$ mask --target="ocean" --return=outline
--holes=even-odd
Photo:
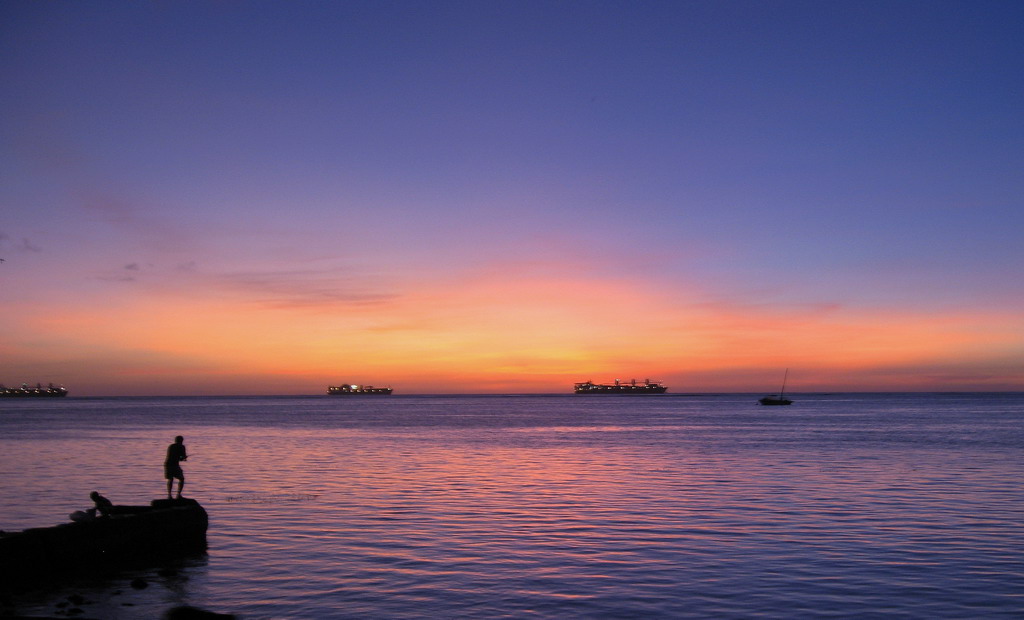
[[[30,615],[66,615],[68,596],[81,595],[82,617],[114,619],[156,618],[177,604],[250,618],[1024,618],[1024,393],[796,394],[790,407],[759,407],[755,395],[572,396],[485,396],[86,398],[0,401],[0,529],[10,531],[64,522],[70,512],[91,506],[88,495],[95,489],[118,504],[142,504],[167,494],[161,466],[167,446],[180,433],[188,449],[185,495],[197,499],[209,512],[208,554],[172,561],[173,566],[136,566],[113,575],[83,577],[62,585],[3,594],[3,612]],[[129,586],[138,577],[149,583],[144,590]]]

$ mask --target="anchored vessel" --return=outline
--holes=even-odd
[[[63,397],[67,395],[68,390],[62,386],[57,387],[50,383],[46,388],[37,383],[36,387],[31,387],[23,383],[21,387],[17,388],[7,388],[0,384],[0,397]]]
[[[643,383],[639,383],[634,379],[627,383],[622,383],[617,378],[613,384],[596,384],[591,381],[575,383],[574,388],[575,394],[585,395],[596,394],[630,395],[664,394],[668,388],[659,382],[653,382],[646,378]]]
[[[201,505],[193,499],[153,500],[149,506],[113,506],[109,516],[74,521],[51,527],[34,528],[0,535],[0,577],[4,581],[20,579],[34,580],[60,573],[87,573],[101,566],[115,566],[170,554],[184,554],[205,551],[208,515]]]
[[[327,395],[390,395],[393,389],[389,387],[376,387],[369,385],[345,384],[338,386],[328,386]]]
[[[788,369],[786,369],[783,382],[782,387],[778,396],[773,395],[764,397],[758,400],[760,405],[771,406],[781,406],[790,405],[794,402],[790,399],[785,398],[785,388],[786,380],[788,377]]]

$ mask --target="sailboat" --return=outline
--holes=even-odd
[[[785,386],[788,375],[788,367],[785,373],[781,391],[778,396],[773,395],[764,397],[758,400],[759,404],[769,406],[775,406],[790,405],[794,402],[789,399],[785,398]]]

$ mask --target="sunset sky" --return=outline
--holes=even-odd
[[[316,394],[341,381],[393,386],[397,393],[569,393],[574,381],[663,380],[672,392],[775,391],[787,367],[792,391],[891,390],[1024,390],[1024,2],[963,1],[384,2],[46,2],[7,0],[0,13],[0,384],[61,383],[75,395]]]

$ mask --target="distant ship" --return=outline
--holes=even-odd
[[[767,396],[758,400],[759,405],[772,406],[777,406],[790,405],[794,402],[790,399],[785,398],[781,396]]]
[[[790,405],[794,402],[790,399],[785,398],[785,390],[786,380],[788,377],[788,368],[786,370],[781,390],[778,396],[773,395],[764,397],[758,400],[758,404],[765,406],[783,406]]]
[[[623,383],[616,379],[613,384],[596,384],[591,381],[575,383],[574,388],[575,394],[585,395],[598,394],[621,395],[638,395],[661,394],[667,392],[667,387],[658,382],[653,382],[647,379],[641,384],[634,379],[627,383]]]
[[[328,386],[327,395],[390,395],[393,389],[389,387],[376,387],[369,385],[346,384],[338,386]]]
[[[0,397],[63,397],[67,395],[68,390],[61,386],[56,388],[51,382],[46,388],[37,383],[37,386],[31,387],[23,383],[20,388],[7,388],[0,384]]]

